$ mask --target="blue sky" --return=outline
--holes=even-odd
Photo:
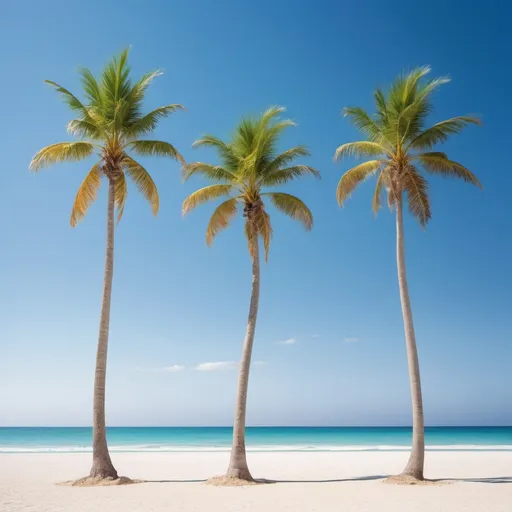
[[[324,178],[290,185],[286,190],[301,196],[314,212],[315,226],[311,233],[271,210],[274,236],[269,263],[262,268],[262,289],[250,387],[248,421],[252,425],[410,425],[410,403],[403,330],[396,275],[394,216],[384,209],[375,220],[371,212],[372,184],[363,185],[342,210],[335,204],[335,184],[351,162],[332,164],[335,147],[359,137],[339,112],[345,104],[372,108],[372,90],[389,83],[399,71],[430,63],[435,76],[449,74],[454,80],[437,94],[433,121],[468,113],[481,114],[485,125],[471,128],[445,145],[444,150],[475,172],[484,184],[483,192],[464,183],[433,178],[430,183],[433,218],[425,233],[412,218],[405,219],[408,274],[421,363],[427,424],[512,424],[512,295],[510,209],[511,172],[509,162],[510,128],[509,5],[505,2],[430,1],[427,5],[398,1],[220,1],[77,2],[49,0],[45,2],[8,2],[0,20],[2,123],[0,185],[1,280],[0,291],[0,425],[90,425],[93,372],[102,287],[105,244],[106,186],[80,226],[70,229],[69,216],[75,193],[88,168],[87,163],[55,166],[36,175],[28,172],[29,159],[43,146],[69,138],[64,128],[72,114],[43,80],[49,78],[78,93],[77,67],[87,66],[97,73],[112,55],[132,44],[131,61],[135,76],[158,67],[165,71],[148,93],[147,108],[181,102],[188,109],[163,122],[156,135],[173,143],[188,160],[216,160],[210,151],[191,149],[192,142],[205,132],[227,137],[240,116],[280,104],[298,124],[284,138],[283,145],[308,144],[313,156],[306,161],[320,170]],[[159,188],[162,205],[157,219],[132,186],[121,225],[117,229],[108,380],[108,422],[114,425],[231,425],[237,375],[233,363],[240,357],[250,293],[250,262],[240,220],[219,236],[210,250],[203,238],[211,206],[202,207],[183,220],[179,214],[184,197],[203,183],[199,178],[183,185],[178,164],[160,158],[145,162]]]

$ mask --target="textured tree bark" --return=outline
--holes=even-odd
[[[424,431],[424,421],[422,397],[419,363],[411,307],[406,276],[406,269],[404,249],[403,212],[402,196],[401,192],[396,202],[397,255],[397,264],[399,287],[405,334],[412,403],[413,431],[412,448],[409,460],[402,475],[424,480],[424,458],[425,454]]]
[[[110,477],[117,478],[117,472],[112,464],[106,440],[105,401],[106,372],[111,298],[113,275],[114,239],[115,181],[109,178],[107,229],[107,242],[103,293],[96,361],[93,406],[93,463],[89,476],[104,478]]]
[[[240,365],[236,402],[232,448],[231,452],[230,461],[226,476],[249,481],[253,480],[247,464],[245,441],[245,432],[246,412],[248,384],[252,351],[258,310],[260,281],[260,269],[258,241],[256,236],[252,266],[252,289],[248,321]]]

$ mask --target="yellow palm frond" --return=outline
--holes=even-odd
[[[381,166],[386,163],[386,161],[380,160],[372,160],[360,164],[354,167],[345,173],[339,181],[336,193],[337,201],[341,207],[345,201],[359,184],[372,175],[376,173]]]
[[[238,179],[236,175],[222,167],[200,162],[192,162],[194,163],[187,164],[182,167],[182,172],[183,180],[186,181],[192,176],[196,174],[200,174],[206,178],[215,181],[235,181]]]
[[[338,161],[345,157],[354,156],[352,157],[358,158],[368,156],[390,155],[386,148],[376,142],[366,141],[360,141],[358,142],[347,143],[338,147],[335,153],[334,161]]]
[[[232,198],[220,204],[215,210],[211,217],[207,227],[206,236],[206,242],[209,247],[212,244],[215,237],[218,233],[227,227],[237,211],[237,198]]]
[[[461,164],[457,162],[449,160],[444,153],[434,152],[420,154],[412,158],[419,161],[427,171],[433,174],[439,174],[448,177],[457,177],[462,179],[477,186],[481,189],[483,188],[481,184],[475,175]]]
[[[135,184],[139,191],[145,199],[149,201],[154,215],[156,216],[159,209],[159,197],[157,188],[150,175],[145,168],[132,158],[125,155],[123,162],[124,169],[125,171]]]
[[[182,164],[185,164],[185,161],[180,153],[174,147],[174,146],[167,142],[154,140],[137,140],[128,143],[127,147],[142,156],[168,156],[178,161]]]
[[[229,194],[232,189],[231,185],[218,184],[220,185],[211,185],[200,189],[188,196],[183,203],[182,208],[182,215],[185,215],[199,205],[209,201]]]
[[[127,186],[125,176],[123,172],[116,178],[115,185],[115,205],[117,209],[117,222],[119,223],[122,217],[124,211],[125,203],[127,195]]]
[[[424,228],[431,217],[430,203],[428,196],[428,184],[426,180],[413,166],[409,166],[403,175],[401,181],[402,188],[407,192],[409,209],[412,214],[416,217]]]
[[[261,236],[264,248],[265,261],[268,261],[268,254],[273,232],[270,222],[270,217],[262,207],[256,212],[252,222],[247,219],[245,225],[246,239],[247,237],[249,251],[251,258],[254,258],[258,242],[258,237]]]
[[[307,230],[311,230],[313,223],[313,217],[311,212],[304,202],[298,198],[292,195],[284,193],[274,192],[276,193],[265,193],[261,196],[269,196],[274,206],[280,211],[293,219],[302,223]]]
[[[30,171],[37,171],[40,169],[55,163],[67,161],[78,161],[86,158],[92,154],[94,150],[94,145],[89,142],[66,142],[62,143],[53,144],[42,149],[34,156],[29,166]]]
[[[383,172],[381,172],[378,177],[372,201],[372,209],[375,216],[381,207],[381,197],[383,186]]]
[[[92,167],[80,186],[75,199],[71,214],[70,223],[73,228],[84,218],[89,206],[96,200],[101,183],[102,172],[100,164],[98,163]]]

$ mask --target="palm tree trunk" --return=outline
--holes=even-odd
[[[253,250],[252,273],[252,289],[248,321],[240,365],[236,404],[232,447],[229,466],[226,475],[228,477],[237,478],[249,481],[253,480],[247,465],[245,442],[245,427],[248,384],[252,352],[259,302],[260,272],[259,251],[257,235]]]
[[[107,242],[103,293],[96,361],[93,406],[93,463],[90,473],[91,477],[108,478],[118,478],[117,472],[112,464],[108,449],[106,437],[105,412],[105,396],[106,374],[111,299],[113,275],[114,241],[114,217],[115,195],[115,180],[109,179],[107,227]]]
[[[413,429],[412,448],[409,460],[401,475],[423,480],[425,448],[424,437],[424,421],[419,363],[411,307],[406,276],[406,270],[404,248],[404,243],[402,201],[401,193],[396,202],[397,250],[397,264],[399,287],[405,334],[412,403]]]

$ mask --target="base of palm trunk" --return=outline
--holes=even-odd
[[[419,478],[415,476],[407,474],[402,473],[402,474],[391,476],[384,480],[385,483],[401,485],[416,485],[431,482],[424,479],[423,477]]]
[[[212,478],[207,481],[207,484],[211,485],[220,486],[233,486],[254,485],[260,482],[255,481],[247,468],[229,468],[226,474],[221,476],[217,476]]]
[[[106,486],[130,485],[133,484],[142,483],[142,480],[133,480],[126,477],[115,477],[117,478],[96,476],[95,477],[89,476],[77,480],[64,482],[57,484],[58,485],[81,487]]]

